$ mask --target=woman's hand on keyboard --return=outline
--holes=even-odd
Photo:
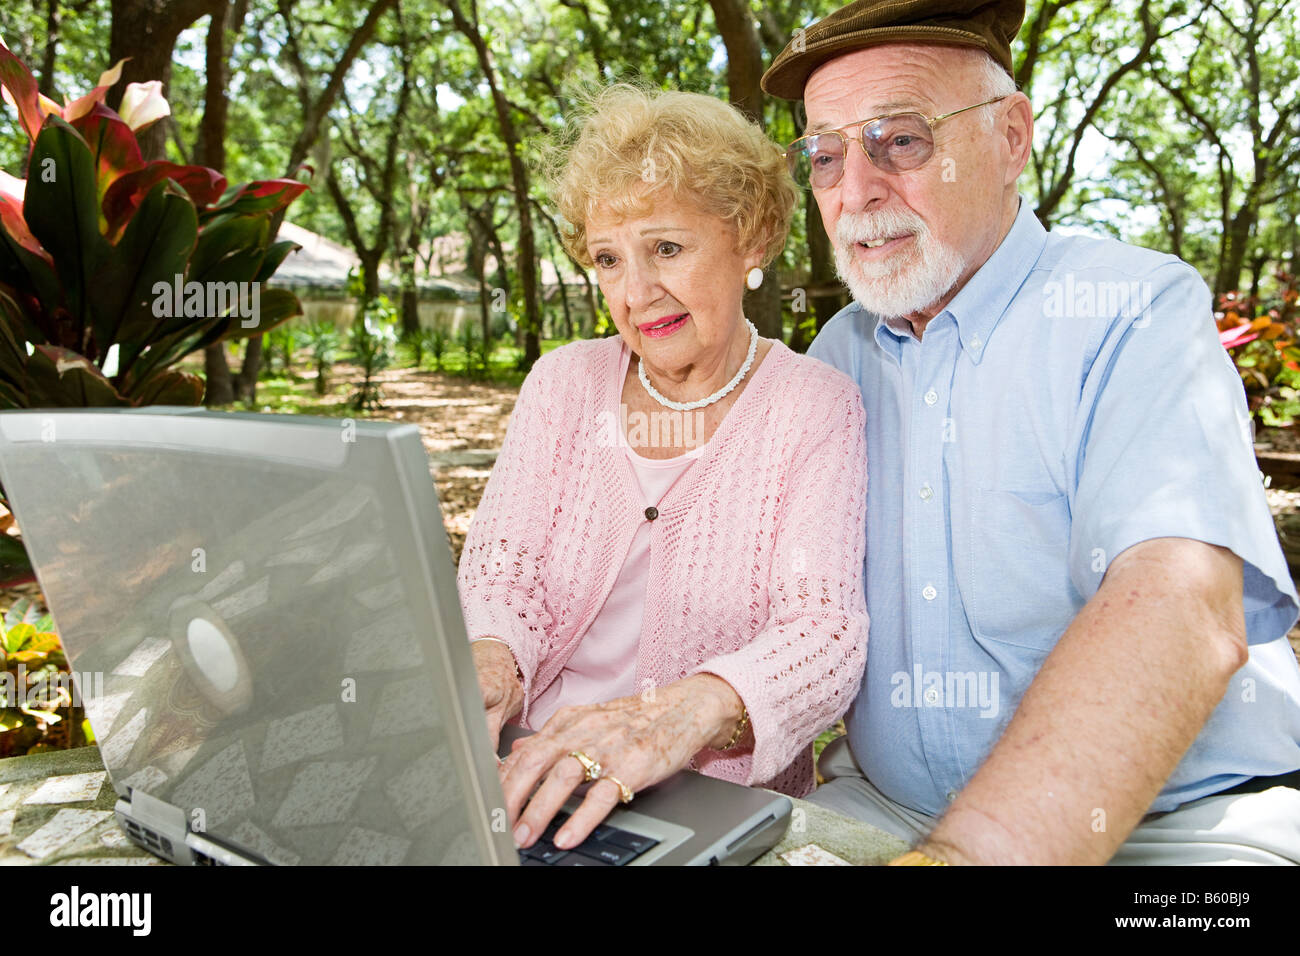
[[[515,841],[522,848],[533,844],[576,788],[584,782],[585,766],[570,754],[578,751],[600,764],[600,778],[587,792],[582,803],[555,836],[553,843],[564,850],[580,844],[620,801],[621,790],[611,776],[635,793],[683,769],[701,749],[725,747],[744,711],[743,701],[727,682],[711,674],[698,674],[662,687],[648,689],[645,693],[594,705],[560,708],[537,734],[516,741],[500,772]]]

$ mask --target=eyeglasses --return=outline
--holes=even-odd
[[[884,172],[894,174],[917,169],[929,160],[934,152],[933,129],[941,120],[1006,99],[1005,95],[971,106],[929,118],[917,112],[903,112],[851,123],[837,129],[817,132],[797,139],[786,149],[785,154],[791,174],[800,186],[825,189],[835,186],[843,176],[848,148],[848,142],[843,131],[860,124],[862,129],[857,139],[872,165]]]

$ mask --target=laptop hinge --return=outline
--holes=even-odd
[[[183,865],[246,865],[253,862],[212,841],[202,834],[189,831],[185,810],[152,796],[138,788],[131,788],[129,797],[119,799],[115,807],[115,814],[121,826],[136,844],[175,863]]]
[[[131,788],[128,803],[132,817],[139,823],[172,837],[183,839],[188,829],[185,813],[182,809],[152,796],[138,788]]]

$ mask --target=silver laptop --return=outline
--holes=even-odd
[[[415,425],[150,407],[142,410],[25,411],[0,413],[0,475],[65,649],[118,800],[117,817],[132,840],[175,863],[599,865],[746,863],[782,836],[792,806],[787,798],[686,772],[645,791],[571,854],[535,848],[522,857],[513,845],[456,589],[456,576],[427,459]]]

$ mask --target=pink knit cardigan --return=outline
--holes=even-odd
[[[864,414],[858,388],[847,376],[776,342],[693,466],[661,500],[652,528],[650,577],[636,665],[637,689],[663,685],[702,671],[728,680],[748,708],[755,741],[752,751],[700,751],[697,769],[719,778],[802,796],[816,785],[810,743],[848,709],[863,674],[868,624],[863,588],[866,477]],[[509,644],[524,676],[525,710],[561,672],[613,587],[638,525],[647,520],[633,472],[610,429],[619,423],[621,338],[575,342],[543,356],[524,382],[499,456],[469,531],[457,577],[469,637],[495,636]]]

